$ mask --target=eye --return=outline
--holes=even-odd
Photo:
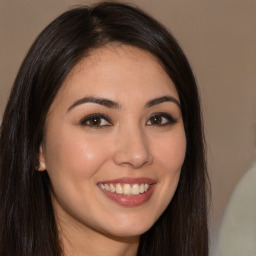
[[[110,126],[112,125],[109,118],[105,115],[101,114],[92,114],[88,116],[87,116],[80,122],[82,126],[87,126],[93,128],[99,128],[103,127]]]
[[[146,123],[146,125],[151,126],[164,126],[174,124],[178,121],[177,120],[169,114],[165,113],[154,113],[149,119]]]

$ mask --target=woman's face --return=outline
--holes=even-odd
[[[130,46],[106,46],[91,53],[89,57],[84,58],[70,73],[56,97],[49,111],[45,126],[45,136],[41,146],[40,163],[40,170],[47,170],[51,181],[53,205],[59,221],[75,228],[119,237],[138,236],[148,230],[160,216],[169,204],[177,187],[186,149],[186,141],[178,95],[173,83],[161,66],[149,53]]]

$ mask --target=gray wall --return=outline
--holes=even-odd
[[[134,3],[150,13],[163,23],[173,32],[185,51],[195,72],[200,88],[204,111],[204,116],[208,148],[209,170],[212,183],[212,199],[211,222],[213,255],[217,255],[215,248],[219,228],[225,207],[236,184],[249,167],[255,157],[256,103],[255,97],[256,93],[256,1],[252,0],[217,0],[213,1],[197,0],[140,0],[136,1],[125,1]],[[0,117],[2,115],[10,89],[20,64],[26,52],[39,31],[55,17],[65,10],[74,5],[97,1],[59,0],[0,0]]]

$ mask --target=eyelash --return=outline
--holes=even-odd
[[[99,113],[95,113],[85,117],[85,118],[80,121],[82,122],[80,122],[82,126],[87,126],[91,128],[100,128],[110,126],[112,125],[111,121],[109,117],[103,114]],[[102,119],[107,122],[110,124],[101,125],[93,124],[88,123],[88,122],[97,120],[97,119]],[[102,121],[100,120],[100,124]]]
[[[165,123],[161,124],[150,124],[153,126],[163,126],[172,125],[176,123],[177,123],[177,119],[176,119],[171,115],[166,113],[160,112],[158,113],[156,113],[152,114],[146,123],[147,124],[150,120],[153,121],[150,119],[157,118],[161,118],[161,121],[163,121],[163,118],[166,119]]]
[[[107,127],[112,125],[111,119],[106,115],[100,113],[96,113],[87,116],[83,119],[82,119],[80,123],[82,126],[86,126],[88,127],[97,129]],[[147,120],[146,125],[155,127],[156,126],[163,126],[172,125],[176,123],[178,121],[171,115],[166,113],[158,112],[160,113],[155,113],[151,115],[149,119]],[[164,121],[165,123],[148,124],[149,120],[150,121],[159,121],[159,119],[157,120],[155,119],[158,118],[160,118],[161,123],[162,121],[163,123],[163,118],[167,120]],[[103,120],[109,124],[103,124],[102,126],[102,120]],[[96,121],[95,125],[88,122],[92,122],[95,121]],[[99,121],[99,123],[96,122]]]

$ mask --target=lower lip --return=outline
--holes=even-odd
[[[131,207],[135,206],[139,206],[147,202],[150,198],[153,192],[155,185],[156,184],[152,184],[148,190],[144,193],[136,195],[129,195],[129,196],[112,192],[106,190],[99,187],[102,192],[109,198],[115,202],[122,206],[127,206]]]

